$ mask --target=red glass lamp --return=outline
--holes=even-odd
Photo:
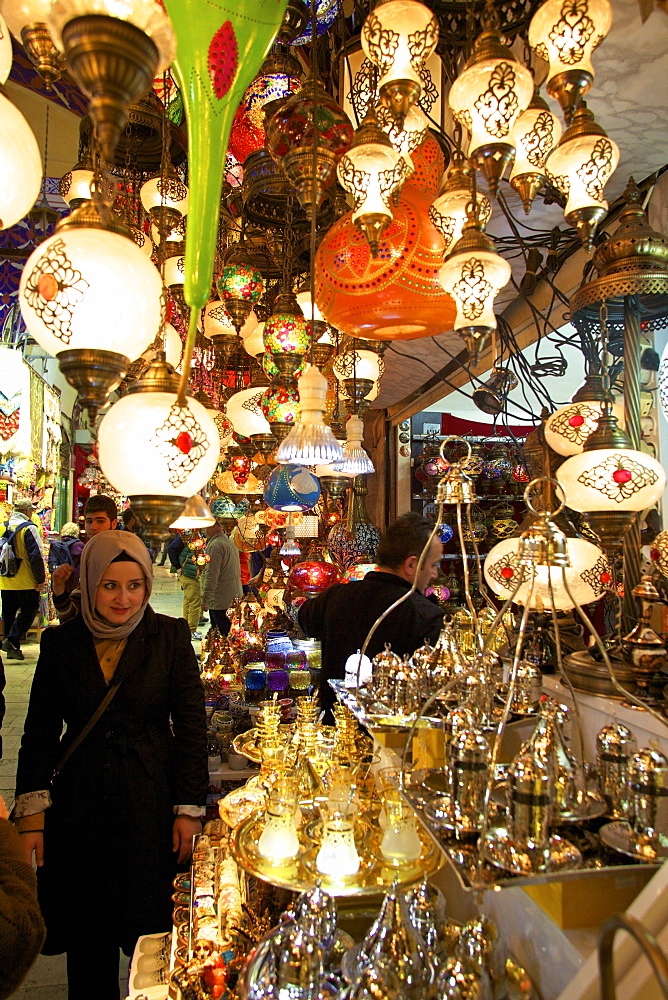
[[[288,578],[288,588],[310,594],[318,594],[329,588],[332,584],[340,582],[340,575],[336,566],[323,560],[314,552],[309,552],[306,558],[292,566]]]

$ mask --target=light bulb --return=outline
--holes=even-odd
[[[299,381],[299,414],[298,419],[278,449],[276,455],[277,462],[298,465],[313,465],[330,463],[341,460],[344,454],[329,427],[324,422],[324,413],[326,409],[327,381],[315,366],[309,364]]]
[[[192,496],[203,488],[214,473],[218,461],[220,446],[217,429],[212,414],[198,401],[188,397],[185,406],[178,405],[177,393],[157,391],[136,391],[128,393],[111,406],[101,422],[98,438],[98,457],[105,476],[118,492],[126,496]],[[119,447],[119,442],[126,442],[127,447]]]
[[[42,166],[39,148],[33,133],[26,120],[20,112],[4,95],[0,95],[0,175],[2,179],[2,186],[0,192],[0,229],[8,229],[24,218],[33,206],[39,194],[42,180]]]
[[[31,336],[52,356],[76,349],[94,349],[114,352],[130,359],[138,357],[156,337],[161,325],[163,288],[159,272],[133,241],[119,232],[93,226],[59,224],[61,228],[34,249],[23,270],[18,291],[22,313]]]

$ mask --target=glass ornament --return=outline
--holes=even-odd
[[[448,95],[448,102],[455,119],[470,132],[468,156],[473,165],[483,172],[488,181],[490,192],[495,195],[502,176],[514,153],[511,135],[516,120],[529,105],[534,89],[533,78],[528,69],[519,63],[508,46],[504,45],[499,29],[498,13],[489,5],[483,16],[483,30],[476,40],[472,53],[463,70],[455,80]]]
[[[296,385],[287,384],[279,381],[271,384],[261,395],[260,406],[262,413],[269,424],[275,423],[290,424],[294,423],[297,418],[299,410],[299,392]]]
[[[611,512],[637,512],[653,506],[662,495],[666,485],[666,474],[659,462],[646,453],[628,448],[599,448],[571,456],[555,471],[556,478],[564,491],[567,505],[573,509],[582,512],[606,511]]]
[[[390,139],[380,127],[374,114],[369,112],[356,132],[350,149],[339,160],[337,171],[339,183],[352,196],[354,204],[352,221],[364,234],[368,240],[372,256],[377,256],[381,237],[393,219],[391,200],[411,171],[407,160],[393,146]]]
[[[372,256],[366,238],[353,223],[350,211],[338,219],[320,242],[316,255],[315,297],[322,314],[330,325],[351,336],[374,340],[410,339],[436,335],[451,327],[455,312],[452,300],[439,283],[438,273],[443,261],[443,237],[429,219],[429,207],[434,198],[443,169],[443,156],[436,141],[430,135],[413,155],[415,171],[403,188],[398,204],[393,207],[394,218],[381,240],[377,258]]]
[[[297,563],[292,567],[288,576],[288,587],[310,594],[321,593],[333,584],[339,582],[340,575],[336,566],[323,560],[307,559]]]
[[[360,38],[364,54],[379,70],[378,91],[381,102],[387,106],[401,123],[411,107],[417,102],[422,90],[421,68],[437,46],[439,34],[438,22],[429,8],[415,0],[386,0],[374,8],[365,18]]]
[[[467,206],[472,202],[472,176],[462,153],[454,151],[451,164],[442,177],[438,196],[429,208],[429,217],[434,226],[442,233],[445,242],[444,257],[448,256],[460,238],[467,218]],[[492,208],[488,198],[483,193],[477,192],[478,217],[483,228],[487,225],[492,213]]]
[[[69,225],[65,222],[32,252],[22,272],[19,288],[21,311],[30,334],[52,356],[76,349],[90,349],[110,351],[133,360],[143,353],[155,339],[161,327],[163,287],[159,272],[134,242],[122,233],[121,223],[115,232],[93,225]],[[198,490],[189,490],[188,496]]]
[[[340,0],[316,0],[316,30],[318,37],[328,30],[334,22],[338,12]],[[290,46],[297,46],[310,45],[312,40],[312,21],[309,19],[308,23],[303,32],[290,42]],[[309,11],[311,11],[311,6],[307,4]]]
[[[265,282],[260,272],[250,263],[240,260],[234,260],[224,265],[222,274],[217,283],[218,292],[230,315],[236,330],[240,332],[255,304],[263,293],[265,288]],[[243,253],[243,248],[234,248],[239,255]]]
[[[610,585],[612,574],[609,562],[601,549],[585,539],[568,537],[565,541],[570,565],[565,570],[568,586],[579,605],[586,605],[598,599]],[[515,591],[521,568],[518,563],[519,537],[507,538],[493,546],[485,558],[484,573],[487,583],[497,597],[505,600]],[[554,605],[557,610],[567,611],[575,606],[564,588],[561,566],[545,566],[539,565],[535,567],[536,578],[531,607],[550,609],[552,605],[550,594],[550,580],[554,597]],[[525,604],[529,596],[532,569],[525,568],[523,583],[514,599],[516,604]]]
[[[510,184],[522,200],[525,214],[529,214],[535,196],[545,184],[547,179],[545,168],[546,159],[561,137],[562,131],[561,121],[551,111],[536,89],[530,105],[518,118],[513,128],[511,139],[515,149],[515,156],[509,180]]]
[[[263,391],[261,387],[251,387],[239,391],[231,396],[226,405],[227,415],[233,425],[236,432],[248,437],[258,434],[270,434],[271,430],[268,423],[261,410],[260,403]]]
[[[341,578],[340,583],[356,582],[362,580],[370,572],[374,572],[378,570],[378,564],[366,562],[356,562],[355,564],[346,569]]]
[[[528,36],[529,45],[538,56],[549,63],[546,84],[547,93],[558,101],[564,113],[567,123],[571,121],[576,108],[593,83],[594,71],[591,59],[592,53],[608,34],[612,20],[612,9],[609,0],[547,0],[537,11],[530,22]]]
[[[311,210],[314,193],[313,163],[316,158],[315,188],[315,206],[320,207],[328,189],[335,181],[337,159],[350,148],[353,138],[353,127],[346,113],[327,92],[319,81],[311,76],[305,81],[301,90],[281,104],[269,120],[267,127],[267,147],[271,156],[280,166],[295,189],[300,203],[307,211]]]
[[[545,438],[548,445],[558,454],[566,456],[581,454],[588,437],[597,429],[603,410],[603,401],[585,400],[583,401],[574,401],[560,408],[548,417],[544,427]],[[612,411],[620,426],[624,426],[624,411],[622,406],[613,403]]]
[[[548,179],[567,199],[564,214],[566,221],[577,230],[586,250],[591,250],[597,225],[605,216],[609,206],[603,195],[605,185],[619,162],[619,149],[596,122],[593,114],[583,102],[573,116],[573,121],[547,159],[546,168]]]
[[[495,251],[493,240],[483,232],[482,227],[469,216],[461,237],[439,272],[439,279],[443,287],[451,294],[458,307],[453,327],[464,339],[470,352],[475,358],[496,328],[494,305],[497,293],[510,281],[511,265]]]
[[[310,510],[319,500],[321,493],[319,480],[304,467],[296,465],[282,465],[275,468],[267,482],[264,493],[264,499],[270,509],[287,513]]]
[[[0,229],[8,229],[25,217],[35,203],[40,192],[42,180],[42,165],[40,151],[32,130],[23,115],[4,95],[0,95],[0,175],[3,181],[0,193]]]
[[[266,126],[265,107],[269,103],[297,92],[301,89],[302,83],[299,73],[299,64],[296,63],[292,72],[265,72],[263,67],[247,89],[234,117],[230,133],[229,148],[232,154],[241,164],[253,153],[265,147],[266,141]],[[288,68],[292,68],[293,59],[290,63]]]
[[[311,341],[310,323],[308,324],[291,294],[278,296],[274,310],[265,322],[263,332],[264,350],[274,355],[279,354],[291,354],[303,356],[308,352]]]
[[[210,411],[192,397],[187,397],[185,406],[178,405],[176,393],[156,391],[136,391],[128,393],[112,405],[101,422],[98,435],[98,454],[100,465],[107,479],[118,492],[126,496],[177,496],[186,498],[200,491],[212,476],[218,463],[220,447],[217,429]],[[119,448],[119,441],[133,442],[132,447]]]

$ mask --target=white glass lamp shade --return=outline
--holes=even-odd
[[[379,70],[381,75],[378,81],[378,91],[396,81],[411,81],[421,89],[420,68],[433,52],[438,41],[438,26],[433,14],[426,6],[414,0],[387,0],[379,5],[366,17],[361,34],[361,42],[365,55]]]
[[[326,322],[320,311],[317,302],[313,302],[310,290],[299,291],[296,295],[296,300],[300,307],[305,318],[309,321]]]
[[[356,348],[336,357],[333,363],[333,370],[336,378],[340,381],[351,378],[370,380],[375,383],[381,378],[381,360],[378,354],[373,351]]]
[[[612,576],[609,563],[601,549],[589,541],[579,538],[567,538],[566,543],[570,566],[565,569],[567,584],[578,604],[582,606],[598,599],[610,585]],[[491,548],[485,559],[484,572],[487,583],[498,598],[505,600],[515,591],[521,570],[517,556],[520,539],[515,537],[501,541]],[[564,586],[561,567],[539,566],[535,567],[536,575],[531,607],[549,609],[553,606],[549,587],[551,581],[555,609],[561,611],[570,610],[575,606]],[[532,568],[524,567],[524,581],[513,600],[516,604],[525,605],[529,598]]]
[[[529,106],[534,90],[533,79],[529,71],[513,59],[491,58],[481,60],[463,71],[454,82],[448,96],[449,105],[457,121],[470,131],[469,156],[484,146],[500,143],[511,144],[511,133],[518,116]]]
[[[181,216],[186,216],[188,209],[188,187],[176,177],[170,176],[163,177],[157,176],[149,179],[141,186],[140,193],[142,205],[147,213],[153,209],[166,208],[179,212]]]
[[[420,146],[427,136],[429,127],[429,120],[426,115],[418,105],[413,105],[408,111],[404,119],[402,128],[399,126],[391,112],[381,105],[377,109],[377,114],[380,125],[388,135],[394,148],[403,155],[406,160],[410,160],[410,154]],[[411,165],[411,174],[414,169]]]
[[[91,197],[91,186],[94,176],[93,170],[82,168],[77,169],[75,168],[66,175],[61,181],[60,190],[61,195],[69,206],[75,201],[89,200]]]
[[[570,456],[582,453],[586,440],[597,427],[601,416],[603,403],[595,401],[573,402],[557,410],[547,419],[544,428],[546,442],[559,455]],[[624,427],[624,414],[623,407],[613,403],[611,412],[617,419],[619,426]]]
[[[169,288],[183,286],[185,279],[185,258],[183,254],[179,254],[166,258],[164,266],[164,283]]]
[[[643,452],[627,449],[606,448],[587,451],[569,458],[556,470],[556,478],[564,491],[567,505],[573,509],[582,512],[612,511],[636,512],[652,506],[659,500],[666,486],[666,474],[658,461]]]
[[[134,392],[126,395],[113,404],[101,421],[98,437],[98,459],[105,476],[116,490],[126,496],[148,495],[189,497],[201,490],[214,473],[218,462],[220,448],[218,432],[211,412],[195,399],[187,398],[185,407],[178,406],[176,393],[160,392]]]
[[[558,142],[562,133],[561,121],[547,108],[530,107],[519,116],[513,128],[511,141],[515,149],[515,158],[509,179],[526,174],[545,174],[545,165],[547,157]]]
[[[219,300],[211,300],[206,304],[203,314],[203,322],[202,333],[209,339],[215,335],[222,335],[237,334],[232,321],[223,302]],[[243,326],[240,334],[242,338],[250,336],[259,324],[255,312],[251,312]]]
[[[668,419],[668,342],[662,354],[659,368],[658,379],[659,400],[663,411],[664,416]]]
[[[119,234],[96,228],[70,228],[55,233],[36,248],[26,263],[20,280],[19,299],[24,320],[31,335],[50,355],[57,356],[61,351],[84,348],[112,351],[131,359],[140,356],[155,339],[161,327],[161,303],[163,287],[159,272],[133,241]],[[192,488],[187,495],[198,491]]]
[[[142,252],[149,258],[152,256],[155,248],[150,236],[137,226],[133,224],[128,226],[133,240]]]
[[[260,322],[256,327],[248,336],[242,339],[242,345],[245,351],[252,357],[258,357],[264,353],[264,344],[263,340],[264,328],[264,322]]]
[[[163,336],[165,354],[167,362],[177,371],[180,369],[183,353],[184,346],[180,336],[174,326],[170,323],[166,323]]]
[[[575,70],[595,76],[591,60],[592,53],[608,33],[612,22],[612,9],[609,0],[548,0],[538,10],[531,20],[528,36],[530,46],[538,55],[549,63],[547,86],[550,93],[550,81],[559,74]]]
[[[604,197],[604,187],[619,162],[619,150],[616,144],[605,135],[588,135],[584,134],[561,143],[550,154],[546,163],[547,174],[552,184],[563,194],[567,196],[567,202],[563,212],[566,218],[585,209],[593,208],[607,210],[608,204]]]
[[[47,22],[51,6],[51,0],[3,0],[2,7],[2,14],[12,35],[22,44],[22,37],[21,33],[24,27],[35,24],[43,24]]]
[[[429,218],[443,236],[445,244],[444,249],[444,257],[448,256],[462,235],[463,227],[467,219],[467,205],[471,205],[472,195],[470,185],[446,191],[437,197],[429,208]],[[483,193],[477,192],[477,199],[478,218],[484,229],[492,214],[492,208],[488,198]],[[448,177],[445,173],[442,184],[446,183]]]
[[[24,218],[33,206],[39,194],[42,180],[42,167],[39,149],[33,133],[26,120],[17,108],[4,96],[0,94],[0,175],[2,182],[0,193],[0,229],[8,229]]]
[[[228,418],[232,423],[237,434],[248,437],[257,434],[271,434],[271,429],[260,408],[260,400],[262,393],[262,389],[256,388],[248,388],[238,392],[231,396],[227,403],[226,409]]]
[[[354,224],[361,216],[378,215],[393,218],[390,206],[390,198],[406,177],[406,162],[400,153],[392,147],[373,142],[368,142],[354,147],[339,160],[337,171],[339,181],[344,189],[353,196],[354,206],[352,218]]]
[[[496,329],[496,319],[494,313],[494,304],[497,293],[506,285],[510,278],[511,270],[510,264],[497,253],[485,250],[478,250],[471,252],[453,253],[439,271],[439,280],[442,286],[454,298],[457,308],[454,329],[459,330],[473,325],[492,329]]]
[[[48,5],[49,13],[47,21],[53,40],[57,48],[64,52],[62,37],[63,30],[68,23],[77,17],[91,15],[105,15],[129,22],[142,31],[150,38],[158,50],[159,60],[156,72],[163,73],[174,60],[176,53],[176,38],[169,18],[160,0],[54,0]]]
[[[13,59],[12,46],[10,34],[8,27],[3,17],[0,14],[0,85],[4,84],[8,78],[10,73]]]

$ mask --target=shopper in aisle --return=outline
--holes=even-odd
[[[0,528],[0,537],[6,535],[11,536],[11,547],[18,563],[18,569],[13,576],[0,576],[0,585],[4,639],[1,646],[9,659],[24,660],[24,655],[21,649],[21,639],[31,626],[39,607],[39,595],[45,584],[46,574],[39,533],[32,521],[33,505],[30,500],[20,499],[14,503],[12,515]]]
[[[26,862],[20,836],[8,819],[8,813],[4,800],[0,796],[0,971],[0,1000],[12,995],[18,988],[36,959],[44,940],[45,929],[38,902],[35,875],[31,865]]]
[[[68,577],[65,587],[69,593],[78,585],[79,577],[78,569],[81,555],[85,543],[80,538],[80,531],[78,525],[73,522],[67,522],[61,529],[59,538],[51,540],[48,556],[48,566],[51,573],[60,565],[71,565],[75,571]]]
[[[171,924],[171,882],[177,862],[186,863],[204,811],[208,781],[204,697],[188,628],[183,620],[155,614],[148,603],[152,585],[152,566],[143,542],[128,532],[105,531],[85,546],[81,562],[81,614],[65,625],[44,631],[19,756],[15,813],[28,859],[37,859],[40,900],[48,931],[46,953],[67,952],[69,1000],[118,1000],[118,947],[130,954],[139,935],[167,930]],[[86,728],[106,701],[104,712],[87,733]]]
[[[436,577],[442,553],[442,544],[438,535],[432,540],[421,569],[417,572],[420,555],[430,536],[434,524],[415,513],[408,513],[393,523],[383,535],[376,554],[378,569],[369,573],[360,581],[333,585],[316,598],[307,601],[298,612],[299,625],[308,636],[322,641],[322,681],[320,691],[322,707],[329,710],[334,703],[334,694],[326,681],[344,678],[346,659],[362,648],[367,635],[379,616],[397,600],[408,593],[415,581],[417,590],[383,621],[372,637],[366,654],[371,658],[384,649],[386,642],[398,656],[411,655],[426,639],[435,640],[442,626],[443,612],[435,601],[424,596],[424,591]]]
[[[202,601],[202,612],[209,611],[211,626],[217,628],[222,635],[227,635],[230,628],[230,622],[226,612],[235,598],[242,596],[241,574],[238,550],[220,524],[217,522],[206,529],[208,539],[206,550],[209,559],[201,579]]]
[[[184,544],[180,551],[179,558],[179,581],[183,594],[183,616],[186,620],[190,628],[192,640],[197,641],[202,640],[202,634],[197,630],[200,620],[202,604],[201,590],[198,567],[192,551],[184,538]]]
[[[78,614],[80,606],[80,591],[69,584],[74,572],[74,567],[66,562],[52,570],[51,583],[53,602],[61,624]],[[118,513],[115,501],[107,495],[99,494],[88,499],[84,509],[84,522],[87,541],[104,531],[116,529],[118,521]]]

